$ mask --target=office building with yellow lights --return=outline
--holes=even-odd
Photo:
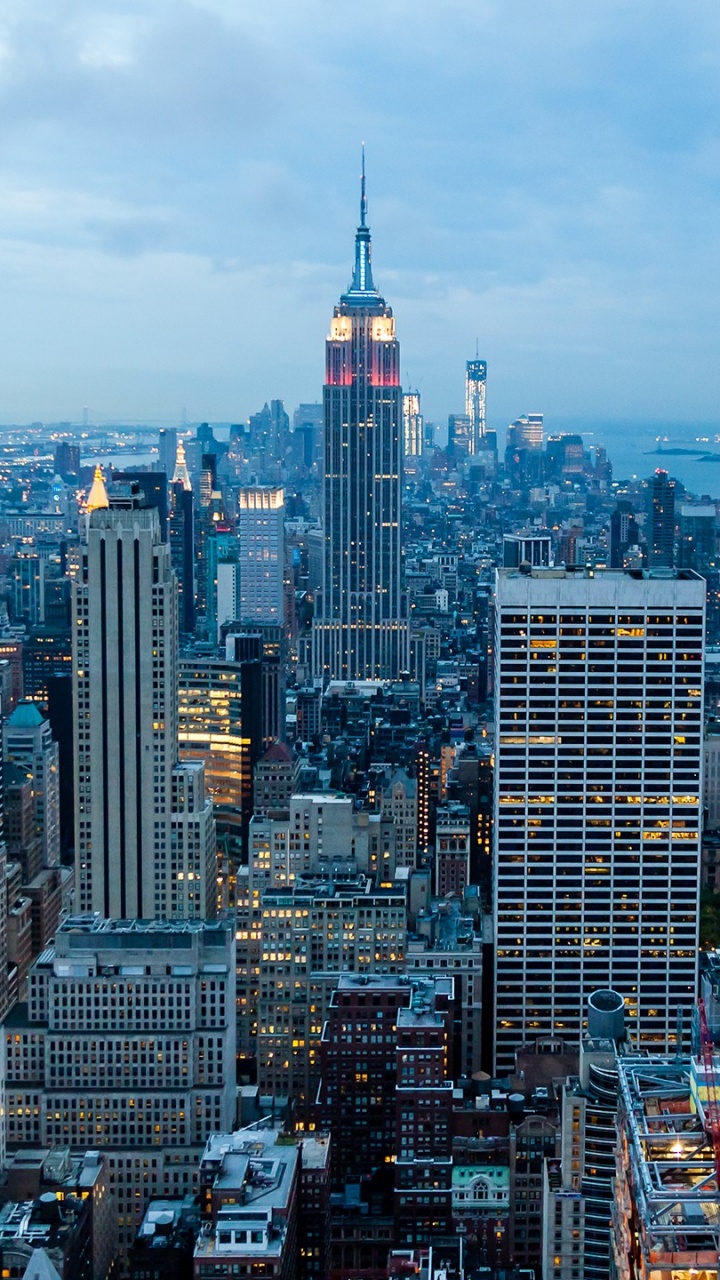
[[[665,1053],[674,1049],[677,1006],[689,1013],[696,993],[702,754],[704,581],[693,572],[562,569],[498,570],[496,585],[496,707],[494,919],[496,950],[496,1066],[510,1068],[517,1046],[548,1035],[579,1045],[588,998],[597,988],[612,988],[625,994],[628,1031],[635,1042]]]

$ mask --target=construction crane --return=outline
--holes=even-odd
[[[714,1063],[714,1043],[709,1029],[704,1000],[698,999],[698,1007],[701,1049],[701,1055],[707,1087],[707,1103],[705,1107],[705,1126],[713,1147],[716,1181],[718,1193],[720,1193],[720,1105]]]

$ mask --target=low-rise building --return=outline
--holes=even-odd
[[[116,1275],[117,1229],[117,1210],[110,1186],[108,1164],[106,1156],[97,1150],[73,1158],[67,1148],[17,1153],[9,1164],[4,1192],[7,1198],[0,1211],[0,1255],[4,1276],[22,1277],[38,1251],[43,1250],[50,1264],[63,1280],[109,1280]]]
[[[298,1226],[301,1160],[297,1142],[270,1121],[262,1121],[236,1133],[213,1134],[208,1141],[200,1163],[199,1181],[203,1223],[194,1254],[194,1280],[220,1280],[241,1275],[260,1275],[278,1280],[295,1280],[298,1275]]]

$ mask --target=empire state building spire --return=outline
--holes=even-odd
[[[363,144],[362,153],[361,190],[360,211],[360,223],[357,229],[355,245],[355,262],[352,282],[348,292],[343,298],[351,301],[355,295],[364,295],[376,293],[372,275],[371,254],[371,238],[367,220],[366,178],[365,171],[365,153]]]
[[[360,221],[356,235],[355,266],[351,285],[334,310],[326,346],[326,374],[324,392],[325,473],[323,498],[324,542],[323,590],[317,603],[313,634],[314,673],[324,680],[394,679],[409,668],[409,637],[401,541],[402,462],[402,396],[399,373],[399,350],[392,311],[373,284],[363,158]]]

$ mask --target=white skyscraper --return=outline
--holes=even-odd
[[[203,765],[178,764],[178,610],[176,578],[170,563],[170,547],[161,540],[157,510],[127,506],[101,506],[96,492],[74,590],[73,656],[75,741],[76,873],[78,907],[113,918],[147,918],[212,915],[215,902],[215,834],[211,800],[205,798]]]
[[[424,425],[423,416],[421,412],[420,395],[418,391],[410,391],[403,394],[402,401],[403,423],[403,438],[404,452],[406,456],[419,456],[423,454],[424,448]]]
[[[501,1071],[512,1065],[514,1050],[523,1042],[546,1036],[578,1043],[590,993],[609,986],[625,997],[628,1033],[663,1052],[674,1046],[677,1006],[684,1007],[687,1033],[696,990],[702,753],[703,653],[705,582],[692,572],[534,569],[529,573],[506,568],[497,575],[495,832],[496,1066]]]
[[[467,362],[466,367],[465,402],[465,414],[469,421],[469,454],[476,454],[486,433],[486,411],[487,361],[476,358]]]
[[[284,491],[282,487],[263,485],[240,489],[239,498],[238,532],[240,555],[239,569],[240,589],[236,617],[245,622],[282,624],[284,615]]]

